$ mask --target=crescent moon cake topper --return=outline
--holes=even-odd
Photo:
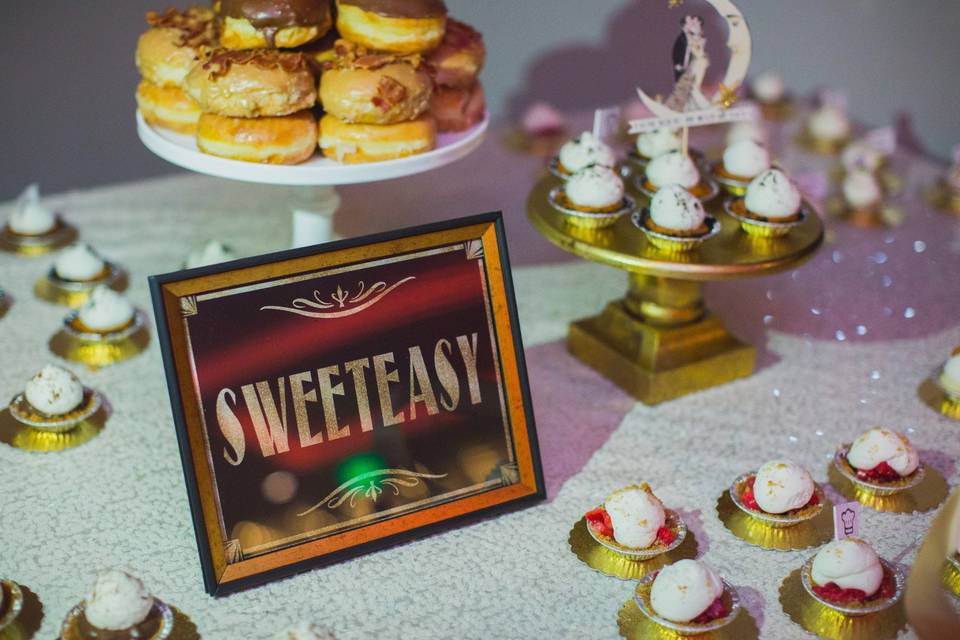
[[[710,62],[706,49],[707,37],[702,16],[687,14],[683,16],[681,27],[673,48],[674,85],[669,95],[663,100],[655,99],[638,86],[637,92],[644,106],[654,115],[650,118],[630,121],[629,133],[634,134],[661,128],[677,129],[756,118],[756,109],[751,105],[731,108],[738,98],[737,91],[746,78],[752,54],[752,40],[747,22],[742,13],[731,0],[704,0],[722,17],[727,27],[726,45],[730,55],[723,77],[712,96],[705,95],[704,81]],[[669,9],[683,8],[683,0],[668,0]]]

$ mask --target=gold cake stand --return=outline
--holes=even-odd
[[[650,406],[746,376],[754,371],[756,349],[729,334],[719,319],[704,306],[702,283],[774,274],[798,267],[822,245],[824,234],[823,223],[808,203],[811,215],[782,239],[757,238],[742,232],[737,221],[723,212],[721,195],[706,207],[721,223],[721,232],[692,253],[666,253],[649,244],[644,234],[632,224],[629,214],[621,217],[614,225],[597,230],[570,225],[566,217],[551,206],[548,199],[549,190],[560,183],[556,177],[546,176],[538,182],[528,198],[527,211],[532,225],[549,240],[561,248],[586,259],[626,271],[630,280],[625,298],[611,301],[600,315],[576,321],[570,325],[567,345],[572,354]],[[647,205],[647,198],[628,187],[640,207]]]

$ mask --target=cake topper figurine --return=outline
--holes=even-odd
[[[662,128],[673,129],[682,128],[685,154],[687,150],[688,127],[755,119],[758,110],[752,105],[731,108],[737,99],[737,91],[745,79],[751,58],[752,44],[749,28],[740,10],[729,0],[706,0],[724,19],[728,28],[727,45],[730,55],[725,73],[712,96],[708,95],[705,80],[711,61],[707,52],[707,39],[704,17],[687,13],[680,21],[681,30],[675,41],[672,54],[674,86],[666,100],[654,99],[641,88],[636,88],[640,99],[654,117],[630,121],[629,133],[636,134]],[[680,6],[672,3],[669,8]]]

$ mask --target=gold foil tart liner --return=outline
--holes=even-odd
[[[821,495],[822,510],[813,518],[789,527],[774,527],[739,508],[735,503],[728,490],[722,493],[717,502],[716,511],[721,523],[736,537],[751,545],[770,550],[793,551],[817,547],[829,541],[833,536],[832,505],[826,497]]]
[[[585,517],[583,517],[571,529],[568,540],[571,551],[587,566],[602,574],[625,580],[638,580],[646,575],[678,560],[695,558],[697,553],[697,545],[694,535],[688,531],[681,544],[672,550],[645,560],[634,559],[610,550],[596,541],[591,534]]]
[[[699,167],[701,174],[700,182],[693,188],[701,187],[707,191],[703,196],[699,196],[691,189],[685,189],[696,197],[704,204],[712,200],[719,194],[720,188],[717,182],[705,175],[706,171],[703,167]],[[639,174],[634,179],[633,183],[635,188],[642,193],[649,199],[653,198],[658,189],[652,189],[648,185],[644,174]]]
[[[119,331],[103,334],[88,333],[79,331],[72,326],[72,319],[76,314],[76,310],[68,315],[64,322],[64,328],[51,338],[48,345],[53,353],[68,360],[82,363],[93,369],[104,367],[123,361],[137,355],[145,350],[149,343],[149,333],[145,316],[142,311],[137,310],[132,323]]]
[[[954,553],[948,557],[947,561],[944,565],[943,572],[943,584],[946,589],[957,598],[960,598],[960,554]]]
[[[35,284],[34,292],[37,297],[46,301],[75,308],[81,306],[89,297],[94,288],[99,285],[105,285],[116,291],[123,291],[127,285],[127,276],[124,270],[111,263],[107,262],[103,272],[98,277],[88,281],[71,281],[60,278],[53,267]]]
[[[155,616],[159,624],[156,631],[150,635],[143,635],[140,640],[165,640],[169,638],[174,628],[174,612],[168,605],[155,598],[153,608],[147,618]],[[91,640],[81,631],[81,621],[84,616],[85,608],[85,602],[81,602],[72,608],[61,625],[60,640]]]
[[[925,474],[925,465],[921,462],[916,470],[908,476],[889,482],[879,482],[861,479],[857,475],[857,470],[848,462],[847,457],[851,444],[842,444],[834,454],[833,462],[836,469],[843,477],[863,491],[878,496],[890,496],[914,488],[922,482]]]
[[[563,206],[560,201],[563,193],[563,186],[557,186],[550,190],[548,198],[551,205],[558,211],[565,215],[567,223],[582,228],[593,229],[604,228],[612,225],[622,216],[634,210],[636,206],[635,200],[630,195],[624,195],[621,207],[615,211],[607,212],[586,212]]]
[[[795,141],[801,148],[823,156],[833,156],[839,154],[850,141],[849,135],[833,140],[829,140],[816,138],[805,125],[796,136]]]
[[[942,367],[936,370],[930,377],[922,382],[917,391],[917,395],[923,403],[935,411],[951,419],[960,420],[960,399],[955,399],[947,393],[941,380]]]
[[[55,227],[51,231],[44,234],[32,235],[23,235],[15,233],[6,224],[0,231],[0,250],[28,257],[43,255],[72,243],[78,236],[76,229],[64,221],[57,214]]]
[[[10,627],[19,615],[22,609],[24,600],[23,592],[17,583],[10,580],[1,580],[0,587],[3,591],[2,605],[0,603],[0,632]]]
[[[662,554],[667,553],[681,546],[687,534],[687,527],[679,515],[674,510],[664,509],[666,517],[665,526],[675,533],[675,539],[668,546],[657,542],[650,548],[640,549],[628,547],[620,544],[614,539],[602,535],[597,532],[587,523],[587,529],[594,541],[610,551],[634,560],[647,560]]]
[[[903,594],[905,586],[905,576],[902,570],[883,559],[879,559],[885,575],[892,574],[895,582],[895,594],[888,598],[877,598],[876,600],[858,605],[848,605],[830,602],[816,594],[813,589],[812,567],[815,556],[812,556],[805,562],[800,571],[802,586],[809,596],[825,607],[844,615],[854,617],[868,615],[883,611],[891,607],[899,601]]]
[[[949,489],[943,476],[934,468],[928,465],[923,466],[924,476],[921,482],[915,486],[887,495],[879,495],[863,488],[861,484],[854,483],[840,471],[834,461],[828,465],[828,481],[841,495],[850,500],[855,500],[866,506],[878,511],[890,513],[907,514],[927,512],[936,508],[946,499]]]
[[[641,613],[657,625],[668,630],[681,637],[689,637],[715,633],[731,624],[738,616],[741,610],[741,605],[738,593],[727,581],[723,580],[724,593],[721,597],[728,611],[726,616],[701,624],[691,622],[683,623],[667,620],[656,613],[651,604],[651,591],[655,575],[651,573],[643,578],[637,586],[634,598],[636,604]]]
[[[798,220],[779,222],[755,219],[740,213],[736,210],[735,202],[742,202],[741,198],[728,197],[724,201],[724,211],[739,222],[743,231],[750,236],[761,238],[779,238],[787,235],[794,228],[804,223],[809,216],[809,210],[807,204],[802,202]]]
[[[787,576],[781,584],[779,598],[783,610],[792,621],[807,631],[829,640],[894,640],[907,624],[907,619],[902,599],[883,611],[863,616],[849,616],[824,605],[809,595],[802,585],[801,569],[797,568]]]
[[[688,237],[668,235],[655,231],[648,226],[649,216],[649,209],[645,208],[634,213],[631,218],[634,225],[645,234],[648,241],[656,248],[667,253],[676,253],[681,254],[693,251],[711,238],[719,234],[721,227],[719,220],[712,216],[707,215],[703,222],[708,226],[708,233],[698,236]]]
[[[750,517],[761,522],[767,526],[774,528],[789,528],[816,518],[822,512],[826,496],[819,484],[814,483],[814,494],[818,499],[818,505],[806,506],[793,514],[776,514],[753,510],[742,501],[742,493],[746,486],[749,478],[756,475],[756,471],[737,476],[728,491],[730,498],[739,509]]]
[[[727,173],[722,162],[716,162],[710,168],[711,174],[713,178],[725,192],[735,197],[743,197],[746,193],[748,187],[752,179],[750,178],[745,179],[737,177]]]
[[[17,395],[8,406],[8,411],[13,418],[28,428],[53,433],[61,433],[71,430],[77,425],[93,416],[102,407],[102,397],[97,391],[85,387],[83,393],[83,399],[77,408],[61,416],[47,416],[30,406],[23,393]]]
[[[673,640],[682,636],[659,625],[641,612],[634,597],[630,598],[621,608],[618,614],[618,625],[620,636],[628,640]],[[742,609],[739,615],[728,625],[704,637],[713,640],[755,640],[759,638],[759,630],[753,617],[748,614],[746,610]]]

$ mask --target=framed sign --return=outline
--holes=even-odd
[[[501,216],[496,213],[153,277],[150,282],[169,390],[207,591],[219,595],[414,537],[452,523],[543,498],[545,494]]]

